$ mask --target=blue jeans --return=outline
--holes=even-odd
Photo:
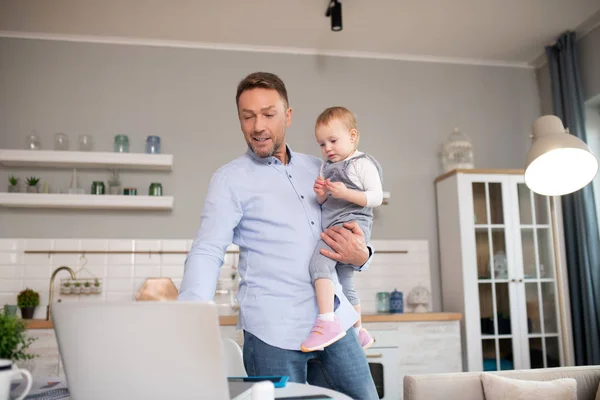
[[[321,351],[306,353],[300,351],[280,349],[267,344],[248,332],[244,331],[244,338],[243,355],[246,371],[249,376],[274,376],[288,375],[290,382],[306,383],[331,389],[345,394],[354,399],[369,400],[377,400],[378,396],[363,349],[359,345],[354,328],[350,328],[344,337]]]

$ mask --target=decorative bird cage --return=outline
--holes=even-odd
[[[422,285],[418,285],[410,291],[407,301],[408,305],[413,306],[413,312],[417,313],[422,312],[429,312],[430,297],[430,293],[428,289]]]
[[[456,169],[474,169],[474,160],[471,140],[457,128],[454,128],[453,132],[447,137],[443,144],[441,155],[444,172],[449,172]]]

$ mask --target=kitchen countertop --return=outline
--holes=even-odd
[[[366,314],[362,316],[362,322],[366,323],[375,322],[417,322],[440,321],[457,321],[462,319],[462,314],[458,313],[438,312],[428,312],[426,313],[411,313],[389,314]],[[40,320],[33,319],[35,320],[24,320],[27,327],[27,329],[53,329],[52,321]],[[235,326],[237,323],[237,315],[223,315],[219,317],[220,326]]]

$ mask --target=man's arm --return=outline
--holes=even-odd
[[[182,280],[178,300],[208,301],[213,299],[219,275],[219,270],[222,265],[227,246],[232,243],[234,229],[238,224],[242,216],[242,208],[239,200],[222,173],[218,172],[213,177],[209,186],[202,213],[200,227],[191,249],[186,257],[184,275]]]
[[[371,247],[366,245],[364,238],[364,234],[359,226],[353,221],[348,223],[344,223],[344,227],[336,226],[327,229],[321,233],[321,238],[331,247],[333,251],[326,249],[321,249],[321,253],[325,256],[340,262],[356,266],[357,270],[362,271],[367,269],[372,259],[373,251]]]

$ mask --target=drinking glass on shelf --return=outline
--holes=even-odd
[[[123,153],[128,153],[129,151],[129,141],[128,136],[124,135],[116,135],[114,138],[114,152]]]
[[[79,150],[82,151],[92,151],[93,147],[93,141],[91,135],[82,134],[80,135],[79,136]]]
[[[54,145],[54,149],[60,151],[65,151],[69,149],[69,139],[67,134],[60,132],[59,132],[55,134]]]
[[[26,141],[26,149],[31,150],[40,150],[41,148],[41,142],[40,138],[37,134],[36,131],[32,131],[30,135],[27,136]]]

